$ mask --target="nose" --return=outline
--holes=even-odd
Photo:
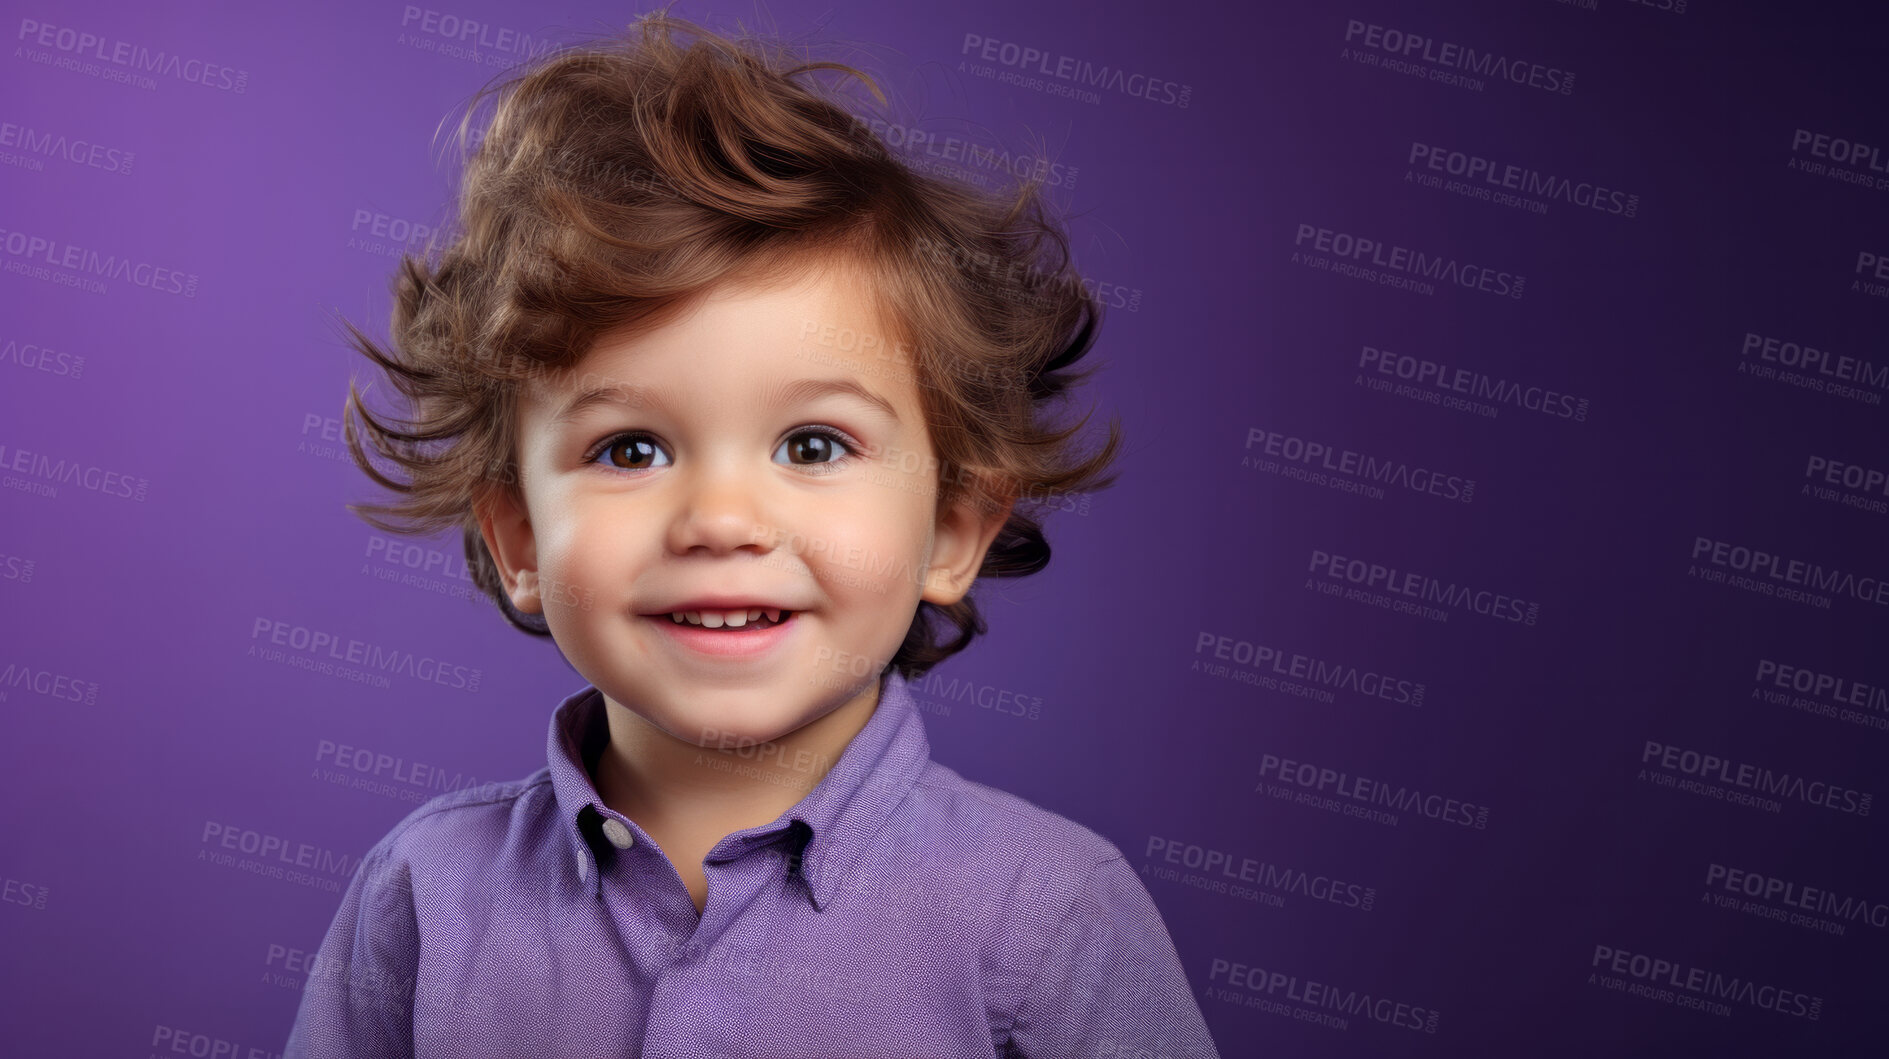
[[[687,555],[698,550],[717,555],[746,549],[762,555],[772,550],[773,527],[764,514],[764,476],[753,469],[738,466],[734,460],[717,459],[712,462],[700,460],[680,475],[678,502],[667,528],[666,543],[671,554]]]

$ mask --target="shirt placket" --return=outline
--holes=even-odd
[[[704,871],[709,883],[707,902],[698,920],[691,899],[661,851],[645,841],[638,828],[631,851],[640,847],[646,855],[622,880],[643,877],[644,871],[663,879],[663,886],[681,896],[675,906],[666,901],[661,921],[652,924],[652,934],[660,934],[666,948],[654,958],[662,960],[650,992],[641,1055],[647,1059],[691,1059],[700,1055],[704,1032],[709,1032],[718,1011],[718,998],[730,990],[724,966],[717,959],[716,946],[738,918],[752,913],[766,916],[772,910],[756,906],[770,901],[767,890],[777,875],[787,874],[797,832],[780,828],[765,834],[737,833],[717,844],[705,857]],[[605,893],[609,900],[612,880],[606,880]]]

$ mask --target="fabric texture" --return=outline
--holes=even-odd
[[[1140,878],[1110,841],[1084,826],[932,762],[921,715],[904,678],[887,674],[875,712],[824,778],[775,822],[726,835],[704,859],[709,894],[700,916],[679,875],[638,823],[602,805],[589,771],[608,740],[603,701],[593,686],[564,699],[551,716],[547,767],[522,780],[446,793],[413,810],[365,855],[314,958],[284,1059],[399,1057],[785,1057],[835,1059],[1122,1057],[1185,1059],[1218,1056],[1165,925]]]

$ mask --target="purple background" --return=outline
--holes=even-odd
[[[1849,595],[1815,607],[1688,575],[1700,536],[1873,577],[1889,575],[1882,491],[1843,503],[1804,491],[1812,456],[1889,470],[1884,387],[1866,401],[1740,372],[1748,332],[1889,365],[1889,294],[1858,257],[1889,254],[1889,136],[1883,18],[1696,0],[1679,11],[1615,0],[1339,5],[1199,5],[966,3],[888,13],[876,4],[772,3],[780,31],[867,45],[838,55],[883,76],[918,126],[1024,152],[1034,131],[1077,176],[1055,188],[1085,273],[1139,297],[1107,315],[1090,399],[1126,421],[1122,484],[1051,518],[1056,560],[1042,576],[980,587],[992,633],[916,687],[937,760],[1097,828],[1143,868],[1225,1055],[1880,1055],[1889,1036],[1889,866],[1879,817],[1786,800],[1775,813],[1641,779],[1648,740],[1880,794],[1889,739],[1880,702],[1850,721],[1764,700],[1753,676],[1766,658],[1880,688],[1889,682],[1885,610]],[[384,336],[392,265],[373,224],[441,222],[454,175],[430,140],[443,116],[517,56],[490,49],[458,57],[401,3],[292,6],[11,5],[0,75],[0,751],[9,810],[0,937],[9,970],[0,1034],[11,1054],[130,1056],[226,1045],[237,1056],[278,1053],[346,871],[277,878],[218,861],[221,834],[349,864],[435,786],[520,776],[541,767],[549,709],[583,683],[548,644],[511,630],[463,578],[456,539],[388,541],[342,508],[373,496],[336,433],[347,379],[369,372],[334,336],[334,313]],[[1366,387],[1357,361],[1367,345],[1587,398],[1584,422],[1502,404],[1493,418]],[[1451,608],[1440,622],[1317,592],[1314,551],[1356,557],[1540,604],[1533,625]],[[1520,299],[1442,283],[1422,295],[1295,262],[1303,224],[1525,276]],[[1638,195],[1632,218],[1552,199],[1542,214],[1404,180],[1416,142]],[[1371,497],[1242,466],[1255,428],[1475,480],[1468,504],[1393,486]],[[1351,19],[1576,73],[1571,94],[1491,80],[1475,91],[1343,56]],[[1265,795],[1269,754],[1487,807],[1483,830],[1405,812],[1393,827]],[[1821,997],[1816,1019],[1735,1002],[1720,1016],[1590,982],[1600,945]],[[381,688],[262,658],[258,621],[280,622],[481,671],[476,692],[396,674]],[[1421,707],[1339,690],[1326,701],[1207,673],[1215,636],[1423,683]],[[1105,88],[1086,100],[979,75],[967,34],[1189,85],[1186,107]],[[1433,1034],[1354,1015],[1339,1029],[1245,1003],[1230,963],[1438,1011]],[[1713,863],[1868,902],[1840,935],[1710,901]],[[558,41],[625,23],[643,7],[466,2],[433,13]],[[117,44],[213,63],[209,86],[160,70],[138,84],[112,79]],[[1259,901],[1162,876],[1208,850],[1261,879]],[[402,762],[366,789],[325,781],[339,744]],[[1293,892],[1283,870],[1372,889],[1369,911]],[[1798,129],[1881,147],[1828,176]],[[979,707],[964,689],[1042,700],[1036,720]],[[725,29],[751,6],[690,4],[676,13]],[[105,256],[131,260],[152,284],[94,274]],[[102,38],[88,56],[56,30]]]

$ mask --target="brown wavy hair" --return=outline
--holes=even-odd
[[[380,530],[418,536],[460,526],[470,575],[516,628],[548,636],[544,618],[514,609],[479,531],[475,509],[498,489],[523,506],[515,454],[518,391],[531,380],[568,373],[604,331],[657,328],[709,287],[735,276],[785,277],[807,267],[809,255],[837,252],[861,264],[880,295],[880,314],[908,348],[940,474],[939,513],[955,502],[1012,507],[977,576],[1019,577],[1044,569],[1051,556],[1040,517],[1083,493],[1113,484],[1122,431],[1113,417],[1099,451],[1079,453],[1072,442],[1089,418],[1053,426],[1052,405],[1093,370],[1071,370],[1097,339],[1103,309],[1071,266],[1067,235],[1042,201],[1040,177],[1012,183],[996,194],[926,173],[898,156],[843,104],[856,101],[806,76],[825,69],[858,79],[883,107],[887,98],[867,74],[839,62],[797,60],[786,46],[745,33],[732,39],[658,10],[631,23],[628,33],[553,52],[474,96],[460,127],[461,140],[480,100],[495,96],[493,115],[464,171],[456,219],[421,254],[404,253],[394,276],[390,344],[384,349],[344,319],[347,343],[378,365],[407,404],[401,417],[369,412],[351,378],[343,413],[349,452],[364,474],[399,496],[388,503],[349,503],[348,509]],[[952,607],[922,602],[891,665],[915,679],[987,630],[969,593]],[[362,434],[392,468],[377,467],[362,444]]]

